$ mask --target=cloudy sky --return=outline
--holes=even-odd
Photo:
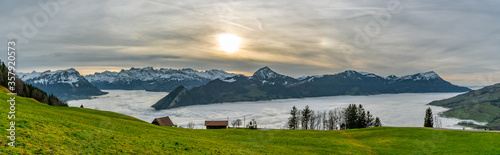
[[[85,74],[107,70],[115,71],[124,68],[152,66],[158,68],[191,68],[199,70],[218,69],[239,73],[250,74],[261,67],[268,66],[280,73],[296,77],[307,75],[331,74],[349,70],[367,71],[384,76],[392,74],[403,75],[433,70],[452,83],[466,86],[487,85],[500,82],[500,8],[500,1],[451,0],[445,1],[423,0],[362,0],[358,1],[344,0],[190,0],[177,1],[169,0],[148,0],[144,1],[130,0],[90,0],[86,1],[64,0],[21,1],[15,0],[0,1],[1,24],[0,33],[5,37],[5,41],[11,38],[18,38],[18,71],[25,72],[63,69],[73,67]],[[233,34],[242,38],[238,52],[229,53],[219,50],[218,34]],[[0,54],[0,60],[6,60],[6,54]],[[6,50],[6,43],[2,43],[0,47]]]

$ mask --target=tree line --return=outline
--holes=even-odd
[[[372,127],[378,127],[382,126],[380,119],[378,117],[374,117],[369,111],[365,111],[362,105],[356,106],[355,104],[351,104],[346,108],[337,108],[327,111],[313,111],[307,106],[302,110],[298,110],[294,105],[291,111],[289,119],[285,127],[286,128],[294,130],[296,129],[315,130],[329,130],[350,129]]]
[[[33,86],[25,83],[17,77],[14,79],[15,85],[13,93],[17,93],[18,96],[32,98],[42,103],[45,103],[49,105],[56,106],[68,106],[66,102],[60,100],[55,96],[51,94],[49,95],[45,92],[36,87]],[[8,74],[9,70],[8,69],[4,63],[0,61],[1,62],[0,69],[0,83],[3,87],[8,88]]]

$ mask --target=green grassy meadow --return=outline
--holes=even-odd
[[[440,130],[421,128],[384,127],[350,130],[332,131],[292,130],[257,130],[239,129],[217,130],[195,130],[179,128],[157,126],[125,115],[109,112],[90,109],[71,107],[58,107],[45,105],[29,98],[16,97],[16,147],[8,147],[7,130],[10,126],[7,117],[10,105],[5,101],[9,98],[6,88],[0,88],[4,91],[0,94],[0,111],[3,115],[0,121],[0,132],[2,136],[0,143],[0,154],[500,154],[500,133]]]

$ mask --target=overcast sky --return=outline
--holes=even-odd
[[[239,73],[250,74],[261,67],[268,66],[277,72],[295,77],[308,75],[331,74],[349,70],[365,71],[384,76],[394,74],[398,76],[434,70],[446,80],[455,84],[471,86],[478,85],[488,85],[500,82],[500,8],[500,1],[450,0],[446,1],[424,0],[379,1],[375,0],[316,0],[312,1],[296,0],[153,0],[146,1],[128,0],[90,0],[82,1],[68,0],[45,7],[39,4],[55,2],[51,0],[33,1],[6,0],[0,2],[1,23],[0,32],[6,40],[15,35],[18,39],[18,71],[25,72],[63,69],[73,67],[85,74],[108,70],[117,71],[123,68],[151,66],[157,68],[191,68],[199,70],[218,69]],[[220,50],[216,36],[223,33],[235,34],[243,38],[239,51],[229,54]],[[0,59],[6,61],[6,54],[0,54]],[[6,50],[6,43],[2,43],[1,48]]]

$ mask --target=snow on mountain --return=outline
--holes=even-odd
[[[429,72],[422,73],[418,73],[426,79],[429,80],[429,79],[433,79],[440,78],[438,74],[433,71],[429,71]]]
[[[360,73],[360,74],[365,76],[368,77],[373,77],[373,78],[378,76],[372,73],[364,72],[357,72]]]
[[[309,76],[297,78],[297,80],[301,81],[297,84],[301,84],[307,82],[311,82],[315,80],[313,79],[316,79],[324,77],[326,75],[318,75],[314,76]]]
[[[28,82],[28,83],[43,84],[48,85],[46,84],[66,83],[71,84],[76,83],[83,77],[74,68],[69,68],[71,69],[52,71],[48,70],[44,72],[38,72],[34,71],[31,73],[17,73],[18,77],[22,80]]]
[[[89,82],[96,81],[102,81],[113,82],[116,78],[118,76],[118,72],[114,72],[107,71],[100,73],[96,72],[95,74],[91,76],[89,75],[85,76]]]
[[[286,84],[298,82],[298,80],[294,78],[280,74],[277,73],[272,70],[268,67],[267,66],[262,68],[261,68],[254,73],[252,77],[253,79],[260,80],[261,82],[261,84],[266,84],[273,85],[277,83],[286,85]]]
[[[227,79],[223,79],[222,81],[231,83],[236,81],[236,79],[232,78],[225,78]]]
[[[384,79],[390,81],[397,81],[410,80],[414,81],[429,80],[437,80],[441,79],[439,75],[433,71],[402,76],[400,77],[394,75],[390,75],[386,77],[385,78],[375,74],[367,72],[360,72],[352,70],[346,70],[346,71],[335,74],[329,75],[313,76],[309,76],[297,78],[300,82],[296,84],[302,84],[308,82],[312,82],[317,79],[325,77],[339,77],[345,79],[349,79],[356,80],[360,81],[368,79]]]
[[[101,95],[106,94],[90,83],[77,71],[73,68],[68,68],[70,69],[53,71],[48,70],[43,72],[38,72],[34,71],[30,73],[17,73],[18,77],[26,83],[30,84],[48,93],[49,94],[53,94],[59,98],[63,100],[67,100],[88,98],[91,96]]]
[[[441,79],[439,75],[433,71],[429,71],[429,72],[413,74],[414,75],[409,75],[403,76],[399,78],[395,79],[398,80],[411,80],[415,81],[424,80],[428,80]]]
[[[270,79],[284,77],[284,75],[279,74],[273,71],[268,67],[266,67],[268,66],[264,67],[256,71],[253,75],[254,78],[259,79]]]
[[[400,77],[398,77],[394,75],[390,75],[385,78],[385,79],[390,80],[393,81],[391,80],[396,80]]]
[[[344,77],[342,78],[347,78],[359,80],[362,80],[362,78],[383,78],[375,74],[367,72],[360,72],[352,70],[346,70],[346,71],[336,74],[333,75],[340,75]]]
[[[91,82],[104,81],[111,83],[118,81],[130,82],[134,80],[143,81],[153,81],[157,80],[176,81],[195,80],[202,81],[206,80],[223,79],[229,77],[235,76],[237,74],[230,73],[220,70],[215,70],[199,71],[188,68],[182,69],[169,69],[165,68],[155,69],[153,67],[137,68],[132,67],[131,69],[127,70],[122,69],[120,72],[113,72],[107,71],[100,73],[96,73],[89,75],[84,76]]]

